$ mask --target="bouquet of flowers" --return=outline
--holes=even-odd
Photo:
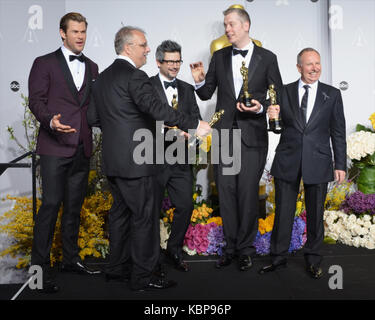
[[[373,127],[368,127],[358,124],[355,132],[350,135],[347,140],[347,155],[352,162],[353,166],[358,172],[356,180],[359,190],[366,194],[375,193],[375,112],[369,118]]]

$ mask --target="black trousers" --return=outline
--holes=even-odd
[[[158,173],[157,178],[158,201],[159,207],[158,213],[160,213],[165,190],[166,188],[172,204],[175,208],[170,236],[168,240],[167,251],[172,254],[176,254],[181,255],[184,238],[189,225],[193,209],[192,197],[193,195],[193,179],[190,165],[177,165],[165,165],[162,170]]]
[[[299,176],[298,179],[290,182],[275,178],[275,200],[276,208],[274,225],[271,237],[271,255],[273,263],[277,263],[286,258],[290,244],[296,207],[296,203],[301,179]],[[327,190],[327,182],[320,184],[304,184],[306,212],[307,214],[307,240],[304,249],[304,256],[307,265],[319,265],[322,259],[319,249],[324,239],[324,226],[323,222],[324,206]]]
[[[109,238],[110,246],[109,263],[106,269],[106,272],[113,275],[130,275],[130,284],[133,289],[140,289],[149,283],[151,276],[157,265],[160,251],[159,213],[158,213],[155,199],[156,189],[155,177],[153,175],[134,179],[129,179],[118,177],[108,177],[108,179],[114,201],[111,209],[109,213]]]
[[[50,254],[59,208],[63,203],[63,211],[61,223],[61,227],[63,254],[63,263],[73,263],[80,260],[79,255],[78,239],[81,209],[86,193],[88,181],[89,163],[89,159],[84,154],[83,145],[79,145],[75,155],[68,158],[45,155],[40,155],[40,164],[42,183],[42,204],[36,216],[33,232],[33,240],[31,260],[31,264],[44,265],[49,265],[50,261]]]
[[[225,254],[231,255],[236,254],[253,256],[257,252],[253,245],[258,229],[259,207],[259,182],[262,176],[267,156],[267,148],[250,148],[246,146],[241,142],[241,153],[240,160],[241,168],[238,174],[232,175],[227,175],[223,174],[223,169],[229,166],[222,163],[214,166],[214,174],[219,197],[220,215],[223,221],[223,229],[226,242]],[[229,149],[234,147],[230,144]],[[229,142],[231,144],[231,135]]]

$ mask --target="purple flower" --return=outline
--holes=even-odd
[[[172,207],[172,204],[169,197],[165,197],[162,202],[162,210],[165,211],[166,211]]]
[[[256,238],[253,244],[254,245],[256,249],[256,253],[261,255],[265,255],[270,253],[270,245],[271,233],[273,232],[264,233],[266,234],[261,235],[259,231],[257,232]]]
[[[306,241],[305,228],[306,224],[303,218],[299,217],[295,217],[294,220],[289,252],[295,251],[303,247]],[[256,249],[256,253],[262,255],[266,255],[270,253],[270,244],[272,231],[261,235],[259,231],[258,232],[256,238],[253,244]]]
[[[302,217],[295,217],[294,220],[292,233],[289,250],[287,251],[292,252],[298,250],[303,247],[303,246],[307,238],[303,237],[305,229],[306,224]]]
[[[375,194],[365,194],[360,191],[357,191],[346,197],[341,206],[341,209],[346,213],[362,214],[364,213],[374,215],[375,213]]]
[[[207,249],[207,254],[215,254],[222,255],[223,247],[224,247],[226,243],[224,239],[223,228],[222,226],[218,226],[213,222],[208,225],[211,225],[211,228],[209,232],[207,237],[209,241],[209,245]]]

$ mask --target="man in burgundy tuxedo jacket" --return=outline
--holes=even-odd
[[[40,123],[40,129],[38,137],[36,150],[40,158],[42,182],[42,204],[35,220],[31,264],[42,266],[44,273],[44,283],[43,290],[47,292],[54,292],[58,290],[57,286],[52,282],[49,269],[50,259],[50,253],[58,212],[62,202],[64,207],[61,225],[62,229],[63,259],[62,270],[89,273],[93,273],[79,259],[78,237],[81,207],[86,193],[89,168],[89,161],[92,151],[92,133],[87,123],[86,113],[89,102],[92,81],[98,76],[98,66],[82,54],[86,38],[87,21],[80,13],[68,13],[60,20],[60,34],[63,41],[62,47],[53,52],[35,59],[29,77],[29,108]]]

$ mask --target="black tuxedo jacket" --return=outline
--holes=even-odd
[[[248,78],[248,88],[254,99],[260,101],[264,108],[262,114],[244,113],[239,112],[236,108],[236,103],[239,97],[235,96],[232,67],[232,46],[226,47],[215,52],[212,57],[206,76],[204,85],[196,91],[201,100],[209,100],[218,87],[218,92],[216,110],[224,109],[224,114],[220,121],[214,127],[218,129],[231,129],[235,118],[241,131],[242,141],[249,147],[268,147],[268,139],[266,115],[267,108],[269,104],[266,100],[268,85],[274,84],[278,93],[282,87],[282,81],[278,66],[276,55],[270,51],[254,44],[254,50],[248,67],[249,71]]]
[[[86,115],[90,99],[91,84],[98,74],[98,65],[86,57],[85,64],[85,75],[83,85],[78,92],[65,58],[60,48],[54,52],[36,58],[31,69],[28,83],[29,87],[29,108],[41,124],[39,132],[36,150],[38,154],[65,157],[70,157],[74,155],[77,149],[80,136],[83,143],[86,157],[89,157],[92,152],[92,135],[91,130],[87,124]],[[50,128],[50,122],[53,116],[61,113],[61,123],[76,129],[77,133],[60,133]]]
[[[309,119],[306,125],[303,124],[300,110],[298,92],[298,81],[287,85],[283,88],[280,106],[281,110],[281,117],[283,124],[283,130],[281,134],[280,141],[276,149],[276,153],[271,170],[271,174],[275,177],[288,181],[295,181],[301,168],[302,178],[305,184],[318,184],[328,182],[334,180],[333,168],[346,171],[346,137],[345,120],[341,92],[336,88],[320,82],[318,84],[317,94],[314,106]],[[331,142],[334,156],[334,165],[332,159],[332,155],[330,142]]]
[[[196,100],[194,87],[188,83],[179,79],[176,79],[177,84],[178,98],[178,110],[187,116],[191,116],[195,118],[202,119],[200,113],[199,107]],[[162,102],[171,105],[171,101],[167,101],[167,98],[164,90],[163,85],[158,74],[150,78],[150,80],[157,94]],[[188,152],[187,145],[186,143],[185,154],[185,161],[186,165],[179,164],[181,165],[179,166],[190,167],[187,165],[188,161]],[[171,142],[164,141],[165,149]],[[156,132],[156,134],[161,134],[161,132]],[[164,139],[164,136],[160,138]]]
[[[178,110],[187,115],[194,116],[192,117],[201,119],[199,107],[196,100],[194,91],[194,87],[188,83],[179,79],[176,79],[177,83],[178,99]],[[167,101],[167,99],[162,83],[161,83],[159,75],[156,75],[152,77],[151,76],[150,80],[152,84],[159,96],[159,97],[163,103],[171,104],[171,101]]]
[[[124,59],[116,59],[109,67],[100,74],[93,86],[93,98],[88,111],[88,119],[89,125],[101,127],[103,140],[102,145],[103,168],[106,175],[128,178],[135,178],[156,174],[156,166],[152,164],[137,164],[133,158],[134,149],[142,142],[134,140],[133,135],[137,129],[147,129],[154,139],[155,120],[163,121],[170,126],[176,125],[185,131],[196,128],[199,119],[185,116],[180,112],[174,110],[166,104],[163,104],[157,96],[146,73],[136,68]],[[149,150],[153,157],[155,153],[155,149]]]

